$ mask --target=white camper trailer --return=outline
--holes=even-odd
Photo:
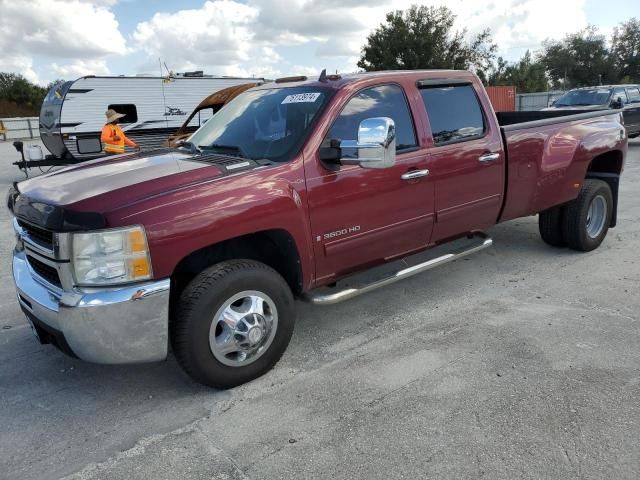
[[[109,77],[87,76],[55,86],[49,91],[43,102],[40,115],[40,136],[46,148],[63,163],[70,163],[103,156],[100,136],[105,120],[105,113],[109,108],[126,115],[119,122],[126,135],[143,149],[150,149],[158,147],[179,128],[187,117],[203,98],[221,89],[250,82],[263,82],[262,79],[235,78],[206,76],[197,71],[196,76],[187,74],[168,77],[132,76]],[[210,109],[194,117],[188,127],[195,130],[211,116]]]

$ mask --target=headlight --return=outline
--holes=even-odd
[[[13,226],[16,243],[15,250],[19,252],[24,250],[24,244],[21,235],[21,229],[16,218],[14,217],[12,222]]]
[[[7,193],[5,202],[7,206],[7,207],[11,212],[13,215],[13,211],[15,200],[18,196],[18,192],[15,186],[15,185],[10,187]]]
[[[77,233],[72,235],[72,264],[76,283],[80,285],[94,285],[117,284],[144,280],[152,278],[152,269],[147,244],[145,230],[140,226],[126,228],[105,230],[86,233]]]

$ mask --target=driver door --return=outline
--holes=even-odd
[[[359,123],[363,120],[374,117],[391,117],[396,125],[396,161],[393,167],[382,169],[366,169],[359,166],[334,166],[323,164],[317,152],[306,164],[307,186],[313,245],[316,262],[316,282],[321,284],[365,267],[424,248],[428,245],[433,225],[434,191],[428,175],[412,179],[405,178],[408,172],[426,170],[427,154],[419,149],[412,115],[402,87],[392,84],[363,89],[348,100],[326,135],[323,146],[334,140],[357,140]],[[357,155],[357,151],[342,150],[343,157]]]

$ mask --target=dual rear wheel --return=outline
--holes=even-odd
[[[568,247],[575,250],[587,252],[596,249],[603,241],[608,231],[613,211],[613,197],[610,187],[606,182],[596,179],[586,179],[580,193],[576,199],[567,204],[544,211],[539,213],[539,230],[542,238],[547,244],[558,247]]]

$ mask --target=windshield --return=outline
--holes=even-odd
[[[226,105],[188,139],[192,145],[203,151],[210,151],[257,160],[265,159],[277,162],[289,161],[297,152],[304,142],[314,120],[327,102],[330,90],[313,87],[297,87],[295,88],[278,88],[250,91],[241,94]]]
[[[610,89],[585,89],[583,90],[576,90],[570,91],[563,95],[555,102],[554,106],[558,107],[561,106],[577,106],[600,105],[607,104],[610,94]]]

